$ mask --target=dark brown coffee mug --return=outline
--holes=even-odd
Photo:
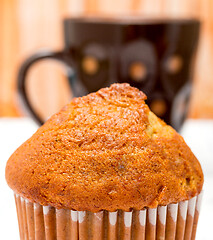
[[[43,120],[41,119],[33,108],[28,98],[26,90],[26,76],[31,65],[37,61],[48,58],[52,58],[63,62],[67,68],[67,74],[72,91],[75,97],[82,96],[107,86],[115,82],[127,82],[145,92],[148,97],[147,103],[156,114],[178,130],[186,116],[191,88],[194,59],[198,42],[200,24],[198,20],[194,19],[163,19],[121,18],[114,19],[106,18],[84,18],[69,18],[64,20],[64,36],[65,46],[63,50],[58,52],[50,51],[42,51],[38,52],[26,60],[21,67],[18,76],[18,86],[19,92],[25,104],[32,115],[36,119],[38,123],[43,124]]]

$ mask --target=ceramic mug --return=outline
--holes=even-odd
[[[36,119],[39,124],[43,124],[44,120],[40,118],[30,103],[26,90],[27,74],[30,68],[35,62],[49,58],[57,60],[65,64],[69,81],[74,97],[82,96],[107,86],[115,82],[127,82],[143,91],[147,94],[148,98],[147,102],[153,112],[177,129],[178,130],[186,116],[191,88],[194,59],[198,43],[200,23],[195,19],[150,19],[134,17],[130,18],[109,18],[80,17],[76,18],[68,18],[64,20],[64,48],[60,51],[39,51],[27,59],[22,65],[19,71],[18,78],[18,86],[19,92],[24,102],[32,116]]]

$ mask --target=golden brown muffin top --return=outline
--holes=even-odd
[[[200,193],[203,183],[203,173],[198,161],[180,135],[171,127],[167,125],[153,114],[145,103],[146,96],[141,91],[126,84],[114,84],[109,88],[105,88],[81,98],[75,98],[58,113],[52,116],[33,136],[17,149],[8,161],[6,168],[6,178],[9,185],[17,194],[31,201],[60,208],[65,208],[79,210],[87,210],[96,212],[102,209],[112,211],[119,209],[127,211],[131,209],[142,209],[146,207],[154,208],[158,205],[165,205],[188,199]]]

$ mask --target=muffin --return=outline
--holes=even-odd
[[[144,93],[128,84],[114,84],[108,88],[104,88],[96,92],[80,98],[75,98],[58,113],[54,115],[29,139],[16,150],[7,162],[6,171],[6,178],[8,185],[14,190],[21,239],[101,239],[137,239],[194,239],[198,220],[203,182],[203,174],[200,164],[183,139],[176,131],[153,114],[145,103],[146,97]]]

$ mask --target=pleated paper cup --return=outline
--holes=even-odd
[[[59,209],[49,206],[42,206],[36,203],[32,203],[16,194],[15,197],[19,226],[21,240],[66,240],[139,240],[183,240],[188,240],[195,239],[196,231],[201,203],[202,193],[189,200],[174,204],[170,204],[166,206],[159,206],[153,209],[135,210],[128,212],[120,210],[113,212],[105,211],[101,211],[97,213],[93,213],[88,211],[76,211],[64,209]]]

